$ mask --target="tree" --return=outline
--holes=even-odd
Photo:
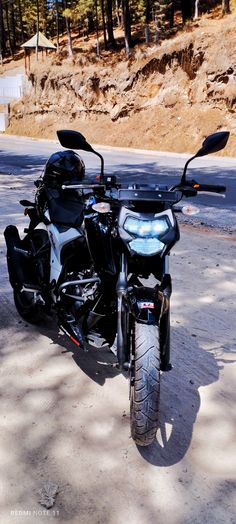
[[[183,23],[185,24],[187,20],[191,19],[192,17],[192,4],[191,0],[181,0],[181,7]]]
[[[21,36],[20,41],[22,44],[24,41],[24,29],[22,15],[22,11],[21,0],[18,0],[17,3],[18,13],[18,17],[20,33]]]
[[[199,4],[199,0],[195,0],[194,11],[194,19],[197,19],[199,16],[198,6]]]
[[[63,16],[65,17],[66,27],[68,43],[68,54],[69,56],[73,56],[72,40],[71,29],[71,16],[72,14],[70,9],[68,8],[66,8],[63,12]]]
[[[146,0],[145,5],[145,40],[147,45],[149,45],[150,41],[150,31],[151,13],[151,0]]]
[[[106,51],[107,49],[107,41],[106,26],[105,13],[104,0],[101,0],[101,6],[102,22],[103,29],[104,41],[104,47]]]
[[[126,54],[128,57],[130,53],[131,41],[131,22],[130,11],[129,0],[122,0],[122,6],[123,20],[124,28],[125,46]]]
[[[116,45],[113,29],[113,4],[112,0],[106,0],[106,5],[107,21],[107,25],[108,43],[114,48]]]
[[[5,9],[6,21],[7,31],[9,46],[11,56],[13,57],[13,49],[11,36],[10,25],[9,8],[10,2],[5,2]]]
[[[230,12],[230,0],[222,0],[222,12],[223,16],[225,14],[229,14]]]
[[[167,27],[172,27],[173,25],[173,1],[169,0],[159,0],[155,2],[155,19],[157,27],[157,31],[164,33]]]
[[[65,19],[66,28],[68,43],[68,54],[71,58],[73,55],[72,41],[71,28],[71,20],[73,17],[73,7],[74,7],[72,2],[68,0],[63,0],[63,7],[64,5],[63,15]]]

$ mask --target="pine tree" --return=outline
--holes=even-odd
[[[191,0],[181,0],[181,7],[183,23],[185,24],[187,20],[191,19],[193,14],[193,5]]]
[[[163,33],[161,32],[165,32],[166,28],[172,26],[173,24],[173,1],[169,0],[159,0],[155,2],[155,16],[157,31]]]
[[[130,11],[129,0],[122,0],[122,9],[123,17],[124,31],[125,45],[126,55],[129,56],[130,52],[131,42],[131,20]]]
[[[223,16],[225,14],[229,14],[230,12],[230,0],[222,0],[222,12]]]

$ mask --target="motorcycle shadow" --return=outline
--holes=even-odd
[[[51,339],[53,344],[60,346],[62,355],[64,353],[71,353],[74,361],[79,368],[91,379],[99,385],[103,386],[106,380],[115,377],[121,373],[114,365],[116,361],[114,354],[110,351],[108,346],[105,346],[98,349],[88,344],[85,349],[80,348],[73,344],[59,329],[56,322],[52,324],[52,319],[41,328],[41,333],[45,334]]]
[[[171,372],[163,373],[161,377],[160,410],[160,417],[159,426],[156,439],[152,444],[146,447],[137,446],[138,451],[145,460],[154,466],[165,467],[173,465],[179,462],[185,455],[190,445],[192,438],[194,425],[201,403],[199,388],[215,382],[219,379],[219,371],[221,368],[218,364],[216,359],[212,353],[201,348],[197,340],[196,336],[191,336],[187,329],[180,327],[176,328],[172,327],[171,338],[172,342],[171,347],[173,368]]]

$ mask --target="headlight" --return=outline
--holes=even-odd
[[[158,236],[167,232],[169,228],[169,224],[165,218],[161,218],[152,220],[143,220],[130,216],[126,218],[123,228],[128,232],[138,237],[147,238],[153,241],[156,238],[158,238]]]
[[[137,238],[129,242],[129,247],[138,254],[141,255],[152,255],[160,253],[163,250],[164,244],[156,238]]]

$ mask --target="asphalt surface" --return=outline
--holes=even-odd
[[[190,155],[137,150],[128,150],[99,146],[95,146],[105,158],[105,174],[115,174],[120,180],[133,182],[138,180],[147,183],[158,183],[170,186],[179,181],[185,163]],[[41,174],[46,161],[53,152],[63,149],[58,141],[38,140],[28,138],[0,135],[0,172],[24,175],[31,175],[37,177]],[[217,209],[225,209],[232,212],[236,210],[236,158],[217,157],[210,155],[210,156],[194,160],[188,169],[189,177],[203,183],[226,185],[227,189],[226,198],[202,195],[196,199],[201,206],[210,207]],[[85,161],[88,176],[98,175],[100,171],[99,159],[95,156],[84,152],[79,152]]]

